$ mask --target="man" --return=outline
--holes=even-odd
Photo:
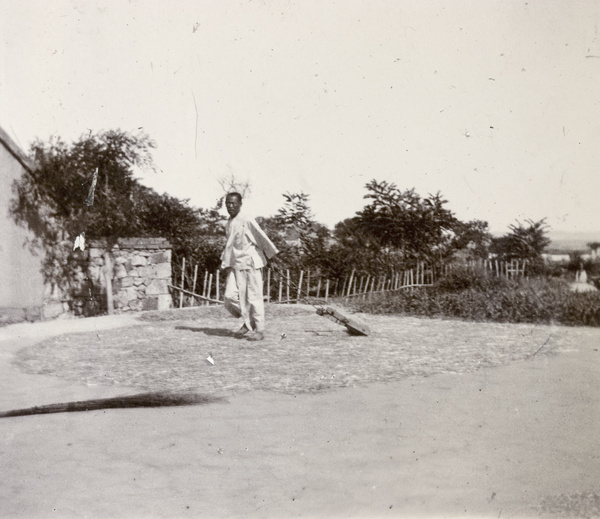
[[[240,338],[251,332],[255,332],[248,338],[255,341],[264,339],[265,316],[264,311],[262,269],[266,264],[266,260],[275,256],[279,252],[254,219],[241,212],[242,196],[234,191],[226,196],[226,208],[230,218],[227,223],[226,232],[227,236],[226,245],[221,258],[223,268],[227,270],[227,277],[224,297],[225,307],[234,317],[243,318],[243,325],[236,333],[236,337]]]

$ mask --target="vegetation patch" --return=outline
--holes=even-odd
[[[403,290],[391,293],[379,294],[352,302],[353,309],[366,313],[393,314],[434,317],[458,318],[476,321],[484,321],[514,323],[558,324],[572,326],[600,326],[600,292],[575,293],[570,290],[568,284],[558,279],[526,279],[510,280],[467,269],[457,269],[430,287]]]

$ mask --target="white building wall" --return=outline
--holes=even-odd
[[[0,308],[17,308],[42,307],[44,300],[44,284],[41,269],[42,256],[34,254],[26,244],[27,240],[32,238],[30,231],[16,224],[10,213],[11,203],[14,197],[13,183],[23,175],[26,171],[20,152],[0,128]]]

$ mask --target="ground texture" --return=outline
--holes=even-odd
[[[0,412],[8,411],[0,421],[0,464],[4,477],[0,489],[1,518],[131,518],[212,517],[291,518],[453,517],[526,518],[600,517],[600,393],[600,329],[476,323],[391,316],[359,316],[373,329],[370,337],[350,337],[344,328],[316,315],[311,307],[269,306],[267,338],[258,344],[234,338],[230,332],[240,325],[216,307],[143,314],[141,321],[125,315],[9,326],[0,330]],[[171,398],[197,397],[196,405],[175,406]],[[38,413],[62,403],[74,412]]]
[[[422,377],[442,373],[469,373],[484,367],[496,366],[535,355],[546,355],[577,342],[578,330],[544,326],[470,322],[386,316],[356,315],[372,329],[370,337],[350,336],[344,327],[316,314],[312,307],[272,305],[267,309],[268,331],[265,341],[255,342],[235,338],[232,332],[240,325],[221,308],[205,307],[144,314],[147,324],[133,328],[56,337],[19,351],[14,362],[27,373],[52,375],[85,384],[116,385],[147,390],[196,390],[203,393],[234,393],[263,390],[293,394],[403,379],[412,376]]]

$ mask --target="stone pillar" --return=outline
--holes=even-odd
[[[112,282],[114,307],[116,313],[146,310],[163,310],[172,307],[172,300],[168,286],[171,282],[171,246],[167,240],[162,238],[129,238],[119,240],[110,252],[114,269]],[[102,286],[105,292],[106,284],[102,278],[102,268],[104,264],[103,254],[107,247],[101,242],[90,242],[89,255],[88,275],[93,284]]]

